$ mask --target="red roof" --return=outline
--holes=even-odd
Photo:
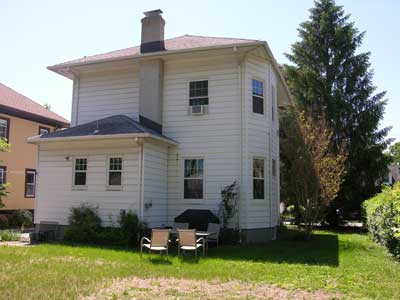
[[[38,103],[28,98],[12,89],[1,83],[0,84],[0,112],[10,114],[25,116],[39,121],[43,123],[51,125],[55,125],[64,127],[69,126],[69,121],[55,113],[47,109]]]
[[[245,39],[232,38],[212,37],[198,36],[188,35],[181,36],[165,40],[165,45],[166,51],[179,50],[187,50],[191,49],[218,46],[241,44],[246,44],[250,43],[261,42],[259,40]],[[129,48],[118,50],[96,55],[84,57],[85,58],[78,59],[55,65],[49,68],[63,67],[74,64],[93,62],[109,59],[118,58],[128,57],[138,55],[140,54],[140,46],[136,46]]]

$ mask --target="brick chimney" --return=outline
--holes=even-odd
[[[142,24],[141,43],[140,52],[145,53],[161,51],[165,50],[164,43],[164,32],[165,22],[161,15],[163,12],[159,9],[155,10],[144,12],[145,17],[141,20]]]

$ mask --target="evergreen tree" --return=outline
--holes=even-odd
[[[299,109],[307,111],[316,119],[321,115],[325,115],[329,126],[334,130],[334,145],[346,144],[348,154],[347,167],[347,174],[338,196],[333,203],[332,212],[339,208],[343,212],[351,213],[359,212],[362,201],[372,196],[376,191],[375,181],[387,171],[388,158],[382,153],[389,143],[385,139],[390,128],[378,130],[379,123],[383,116],[386,103],[384,99],[385,92],[375,93],[376,88],[372,82],[373,72],[370,68],[370,52],[362,53],[357,51],[361,45],[365,33],[358,30],[345,13],[342,6],[337,6],[334,0],[318,0],[310,11],[310,18],[298,28],[300,40],[292,45],[292,54],[286,54],[292,65],[285,65],[283,69],[288,82]],[[329,150],[335,152],[335,145]]]

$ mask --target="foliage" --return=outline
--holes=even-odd
[[[236,181],[233,182],[233,183],[224,187],[221,192],[222,202],[221,200],[220,212],[219,214],[222,218],[222,226],[225,230],[226,229],[229,221],[233,219],[236,216],[237,212],[237,203],[238,189],[238,185]],[[235,229],[237,224],[234,224]]]
[[[383,116],[386,104],[384,92],[375,93],[376,89],[372,82],[373,78],[373,72],[370,68],[370,52],[359,53],[365,33],[359,31],[350,20],[350,16],[345,14],[343,7],[336,5],[334,0],[317,0],[314,7],[310,11],[310,16],[308,20],[300,24],[299,31],[300,40],[292,45],[291,53],[286,55],[292,64],[283,66],[284,73],[291,91],[300,110],[307,111],[313,118],[317,120],[324,116],[328,126],[332,128],[334,145],[330,150],[335,154],[340,150],[340,146],[344,143],[348,152],[348,158],[346,166],[346,175],[337,198],[332,203],[332,212],[341,209],[342,213],[349,215],[354,212],[360,212],[361,203],[376,193],[376,180],[386,174],[388,161],[383,152],[389,141],[385,139],[390,128],[379,129],[379,123]]]
[[[83,203],[76,207],[72,207],[70,210],[70,214],[68,218],[69,224],[65,231],[64,238],[69,241],[87,243],[95,243],[97,235],[101,228],[101,219],[98,215],[98,207],[91,206],[90,204]]]
[[[400,181],[392,187],[385,187],[382,192],[363,203],[363,207],[366,215],[368,228],[374,240],[387,248],[390,253],[400,259]]]
[[[392,163],[400,166],[400,142],[397,142],[389,147],[388,155],[389,155],[390,162]]]
[[[20,237],[20,233],[16,231],[10,230],[0,230],[0,241],[19,241]]]
[[[15,228],[21,228],[21,230],[28,227],[32,227],[33,225],[33,216],[31,212],[27,210],[17,210],[12,212],[10,216],[8,218],[8,223],[10,227]]]
[[[104,245],[113,245],[136,246],[141,235],[145,228],[144,223],[140,222],[136,214],[131,211],[126,212],[122,211],[118,219],[119,227],[102,227],[102,221],[98,214],[98,208],[84,203],[77,207],[70,208],[69,225],[65,230],[64,239],[76,243],[84,243]]]
[[[8,192],[7,193],[8,184],[0,184],[0,208],[2,208],[4,207],[4,203],[2,201],[3,198],[7,196]],[[10,144],[8,144],[6,140],[2,138],[0,138],[0,152],[9,152],[10,150]]]
[[[9,228],[8,217],[8,216],[4,214],[0,214],[0,231],[1,229],[5,229]]]
[[[282,132],[281,142],[282,176],[283,196],[287,205],[294,205],[294,210],[293,214],[296,218],[296,224],[303,223],[305,226],[307,236],[310,236],[314,225],[324,217],[324,214],[330,203],[338,194],[345,172],[345,168],[346,154],[343,147],[339,145],[335,146],[341,150],[334,154],[330,151],[332,146],[332,131],[327,125],[324,118],[314,119],[309,115],[294,108],[287,110],[281,114]]]
[[[145,228],[145,224],[139,221],[138,216],[134,212],[130,211],[126,212],[122,211],[120,215],[119,220],[120,229],[123,241],[128,246],[136,246],[141,236],[144,232]]]

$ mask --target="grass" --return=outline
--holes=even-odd
[[[248,282],[265,282],[289,289],[299,288],[310,290],[322,289],[332,293],[340,292],[344,299],[399,299],[400,281],[400,264],[386,254],[384,249],[370,241],[367,235],[356,233],[340,233],[329,231],[318,231],[312,241],[307,242],[290,238],[272,242],[264,246],[223,246],[218,249],[210,249],[209,256],[198,261],[189,258],[183,259],[173,256],[168,260],[156,258],[150,261],[146,254],[141,260],[138,253],[126,250],[52,244],[44,244],[32,247],[0,247],[0,299],[75,299],[80,295],[88,295],[111,279],[135,276],[143,278],[154,277],[173,277],[178,278],[212,280],[217,279],[222,281],[237,280]]]

